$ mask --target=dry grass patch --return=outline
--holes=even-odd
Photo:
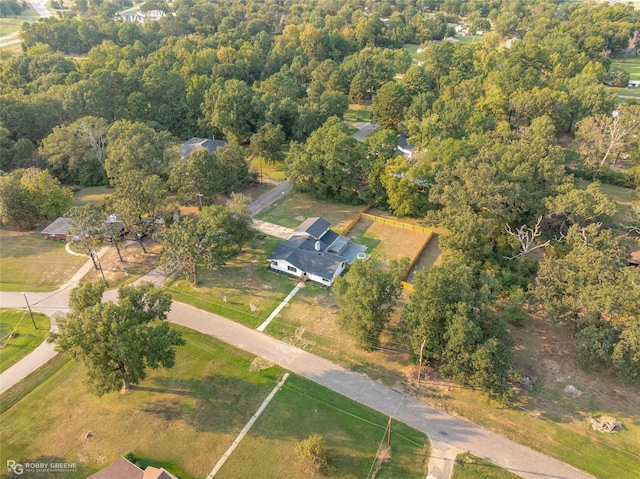
[[[118,244],[124,261],[120,261],[117,251],[114,245],[110,245],[106,246],[107,250],[101,257],[101,263],[105,278],[110,287],[112,288],[133,282],[149,272],[158,266],[158,259],[161,248],[160,244],[154,241],[149,237],[145,237],[143,242],[148,253],[144,253],[142,249],[137,241],[127,240]],[[85,275],[84,280],[91,281],[97,281],[101,280],[101,273],[93,268]]]
[[[399,320],[399,314],[392,315],[390,326],[381,336],[381,349],[376,351],[364,351],[357,347],[352,338],[337,325],[338,308],[327,287],[308,282],[271,323],[268,329],[269,333],[298,347],[331,360],[353,370],[382,381],[389,386],[396,386],[404,381],[404,373],[411,357],[408,349],[393,338],[392,332]]]
[[[362,244],[368,247],[367,253],[371,254],[373,259],[387,266],[390,260],[398,260],[405,257],[413,258],[418,254],[427,237],[422,233],[413,231],[363,218],[359,220],[349,232],[347,236],[352,239],[354,243]]]
[[[0,289],[4,291],[26,291],[39,292],[52,291],[62,284],[69,280],[87,259],[70,255],[65,252],[65,242],[46,240],[39,230],[28,232],[18,232],[0,228]]]
[[[336,231],[340,231],[363,209],[363,205],[350,205],[312,199],[309,195],[298,192],[291,192],[277,201],[268,208],[259,213],[256,218],[264,221],[291,228],[295,228],[299,226],[301,222],[310,217],[323,217],[331,224],[331,228]]]

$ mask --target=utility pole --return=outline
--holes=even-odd
[[[421,371],[423,356],[423,350],[426,342],[426,338],[424,338],[422,343],[420,353],[419,365],[418,378],[418,384],[420,384],[421,375]]]
[[[203,194],[202,194],[198,192],[197,191],[196,196],[197,196],[199,200],[200,209],[201,211],[203,207],[202,203],[202,200]]]
[[[30,305],[27,298],[27,294],[23,292],[23,293],[28,309],[34,328],[35,329],[37,330],[38,329],[34,319],[32,311],[30,307]]]

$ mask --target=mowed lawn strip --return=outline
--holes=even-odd
[[[27,310],[0,308],[0,372],[5,370],[36,348],[44,339],[50,328],[50,320],[48,316],[38,313],[33,313],[33,318],[38,329],[34,329],[33,323]],[[11,337],[13,330],[16,333]]]
[[[364,207],[363,205],[352,205],[316,200],[304,193],[296,192],[291,192],[277,201],[268,208],[256,215],[256,218],[265,221],[291,228],[296,228],[306,219],[312,217],[322,217],[330,223],[332,229],[338,232],[362,211]]]
[[[385,447],[387,443],[385,432],[388,422],[388,417],[300,377],[291,376],[270,403],[220,471],[218,478],[275,477],[282,479],[292,479],[302,477],[354,478],[373,477],[367,475],[377,468],[376,456],[381,445]],[[375,477],[384,478],[423,479],[426,475],[429,453],[428,440],[424,434],[396,421],[392,422],[391,451]],[[328,469],[322,476],[305,469],[295,453],[295,444],[315,433],[322,435],[330,452]]]
[[[276,366],[260,371],[250,371],[249,367],[254,357],[209,337],[180,327],[187,344],[178,349],[175,367],[169,370],[150,371],[147,379],[128,394],[111,393],[100,398],[89,393],[84,383],[85,371],[80,364],[70,360],[1,415],[0,433],[3,440],[3,458],[11,458],[19,462],[76,462],[79,467],[75,473],[65,473],[65,478],[82,478],[112,463],[128,452],[153,464],[160,464],[183,479],[204,477],[264,400],[284,372]]]
[[[175,280],[165,285],[172,295],[173,299],[234,320],[249,327],[255,328],[262,323],[295,286],[296,279],[268,269],[266,260],[277,244],[283,240],[265,235],[261,238],[257,238],[236,258],[217,270],[199,269],[199,282],[197,287],[183,276],[177,276]]]
[[[517,479],[520,477],[487,461],[468,453],[458,455],[454,464],[451,479]]]
[[[27,378],[28,387],[21,390],[14,388],[1,397],[3,403],[12,402],[0,416],[0,433],[3,439],[3,457],[21,462],[74,462],[79,465],[76,471],[64,473],[67,478],[82,478],[110,464],[129,451],[143,463],[163,467],[184,479],[204,477],[211,469],[267,396],[285,371],[208,336],[177,326],[188,344],[178,349],[175,367],[170,370],[150,371],[147,379],[128,394],[111,393],[99,398],[89,393],[84,383],[85,371],[80,364],[59,355],[42,369],[50,375]],[[239,479],[247,477],[297,477],[281,473],[291,464],[279,464],[277,457],[290,457],[296,442],[312,432],[324,433],[335,456],[331,467],[337,470],[331,477],[362,477],[363,468],[370,466],[383,435],[387,418],[324,388],[292,375],[246,438],[255,463],[236,465],[237,473],[225,473],[218,476]],[[425,436],[398,423],[393,423],[391,459],[381,472],[389,470],[391,474],[377,477],[423,477],[428,453],[424,446]],[[236,462],[235,455],[246,447],[244,441],[231,457],[231,463]],[[248,474],[251,467],[258,473]]]
[[[28,232],[11,231],[0,227],[0,290],[18,292],[23,291],[42,292],[53,291],[59,286],[70,279],[77,270],[86,262],[87,258],[73,256],[65,252],[65,243],[61,241],[46,240],[39,231],[45,227],[45,224],[34,231]]]

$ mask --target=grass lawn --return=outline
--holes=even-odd
[[[363,218],[362,217],[346,235],[354,242],[367,246],[367,253],[372,255],[372,258],[382,264],[387,265],[392,260],[398,260],[406,256],[411,259],[417,255],[427,237],[422,233],[413,231]]]
[[[263,180],[265,182],[272,180],[283,180],[286,178],[285,165],[283,161],[275,164],[262,160],[262,163],[258,157],[250,157],[250,168],[260,175],[261,167]]]
[[[634,189],[617,186],[604,183],[601,183],[600,188],[602,192],[610,196],[617,204],[619,208],[618,213],[613,218],[616,223],[625,223],[628,219],[628,214],[631,203],[636,200],[636,194]],[[578,180],[578,183],[581,188],[586,188],[589,182],[585,180]]]
[[[103,186],[97,186],[95,187],[85,187],[80,189],[74,193],[74,206],[83,206],[87,204],[100,205],[106,197],[114,193],[115,189],[111,187]]]
[[[235,320],[249,327],[258,327],[296,285],[296,279],[268,270],[266,259],[281,239],[267,236],[263,239],[255,239],[252,245],[247,246],[241,255],[228,263],[220,270],[211,270],[199,269],[199,287],[194,287],[191,281],[179,276],[167,285],[174,299]]]
[[[128,240],[122,241],[118,244],[122,257],[124,261],[120,261],[117,251],[114,245],[105,245],[106,251],[101,257],[100,263],[102,267],[105,278],[110,288],[116,288],[135,281],[158,266],[159,254],[161,250],[161,245],[153,241],[148,235],[143,241],[147,253],[145,254],[136,240]],[[100,281],[102,278],[100,271],[91,268],[82,280],[89,281]],[[86,255],[86,249],[77,246],[76,251]]]
[[[307,282],[305,285],[271,323],[267,329],[269,334],[296,346],[342,365],[352,370],[361,372],[390,386],[396,386],[403,381],[403,371],[410,367],[410,354],[405,346],[396,342],[388,330],[381,335],[381,350],[369,352],[359,349],[350,336],[337,325],[338,309],[329,289],[313,282]],[[398,315],[392,315],[392,327],[398,322]]]
[[[621,70],[626,71],[630,75],[630,79],[635,80],[640,79],[640,57],[630,56],[628,57],[622,57],[612,58],[611,70]]]
[[[5,370],[34,349],[43,341],[50,328],[50,320],[48,316],[38,313],[33,313],[35,322],[38,329],[34,329],[31,319],[27,310],[0,308],[0,343],[0,372]],[[9,336],[14,329],[16,333],[11,339]]]
[[[268,477],[276,477],[282,479],[292,479],[302,477],[359,478],[376,466],[376,454],[380,445],[386,450],[387,442],[384,437],[388,418],[311,382],[296,376],[291,376],[220,471],[220,477],[228,478],[245,477]],[[427,436],[400,423],[392,423],[391,451],[375,478],[425,478],[428,458]],[[321,475],[304,470],[295,453],[295,444],[314,433],[324,436],[330,455],[328,471]]]
[[[20,30],[24,22],[33,22],[38,20],[40,16],[31,6],[28,2],[25,2],[27,9],[25,9],[21,15],[12,17],[2,17],[0,23],[0,37]]]
[[[349,108],[343,117],[345,121],[358,122],[373,122],[373,116],[372,107],[369,105],[349,104]]]
[[[204,477],[210,470],[269,393],[283,373],[280,368],[265,364],[256,367],[253,356],[186,328],[179,328],[188,344],[177,351],[176,366],[170,370],[151,371],[147,379],[127,395],[112,393],[99,398],[90,394],[83,383],[84,369],[79,363],[58,357],[44,367],[49,374],[36,387],[29,377],[30,387],[18,392],[11,390],[4,395],[13,405],[2,413],[0,428],[3,440],[3,458],[12,458],[19,462],[76,462],[79,470],[66,474],[64,478],[83,478],[130,452],[147,464],[164,467],[182,479]],[[228,462],[229,470],[219,477],[233,478],[256,477],[295,477],[271,473],[271,468],[287,468],[289,464],[277,464],[276,457],[290,457],[292,445],[311,431],[323,433],[335,454],[335,474],[327,477],[362,477],[363,464],[371,465],[384,431],[357,418],[362,418],[384,427],[386,418],[329,391],[299,378],[291,377],[285,388],[279,392],[244,441],[249,441],[253,467],[261,473],[248,475],[244,466],[234,468],[235,454],[246,454],[246,444],[242,443]],[[391,459],[382,471],[408,471],[393,477],[424,477],[427,450],[421,445],[426,441],[424,435],[395,423]],[[358,468],[359,476],[349,474]]]
[[[0,228],[0,290],[7,291],[24,291],[41,292],[52,291],[71,278],[76,271],[85,263],[86,258],[69,255],[64,251],[65,243],[59,241],[45,240],[43,235],[39,233],[40,229],[29,232],[18,232]]]
[[[291,228],[295,228],[299,226],[301,222],[310,217],[316,217],[321,216],[331,223],[333,229],[339,232],[343,228],[363,209],[363,205],[353,205],[317,200],[304,193],[292,192],[284,196],[269,207],[258,214],[256,218],[282,226]]]
[[[403,47],[407,50],[410,55],[412,59],[412,62],[417,64],[417,59],[418,53],[417,51],[420,46],[416,44],[404,44]]]
[[[454,464],[451,479],[518,479],[520,476],[514,474],[491,463],[475,456],[470,454],[459,454]]]
[[[457,39],[462,43],[478,43],[483,41],[483,36],[478,36],[467,35],[463,36],[456,36]]]
[[[405,279],[406,282],[412,283],[418,271],[424,268],[430,269],[433,266],[440,263],[441,259],[441,251],[439,248],[439,244],[440,234],[434,232],[429,242]]]

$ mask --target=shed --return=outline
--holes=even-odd
[[[68,232],[70,228],[69,222],[69,218],[63,217],[59,217],[50,224],[40,232],[44,234],[46,239],[51,240],[57,240],[66,241]]]

